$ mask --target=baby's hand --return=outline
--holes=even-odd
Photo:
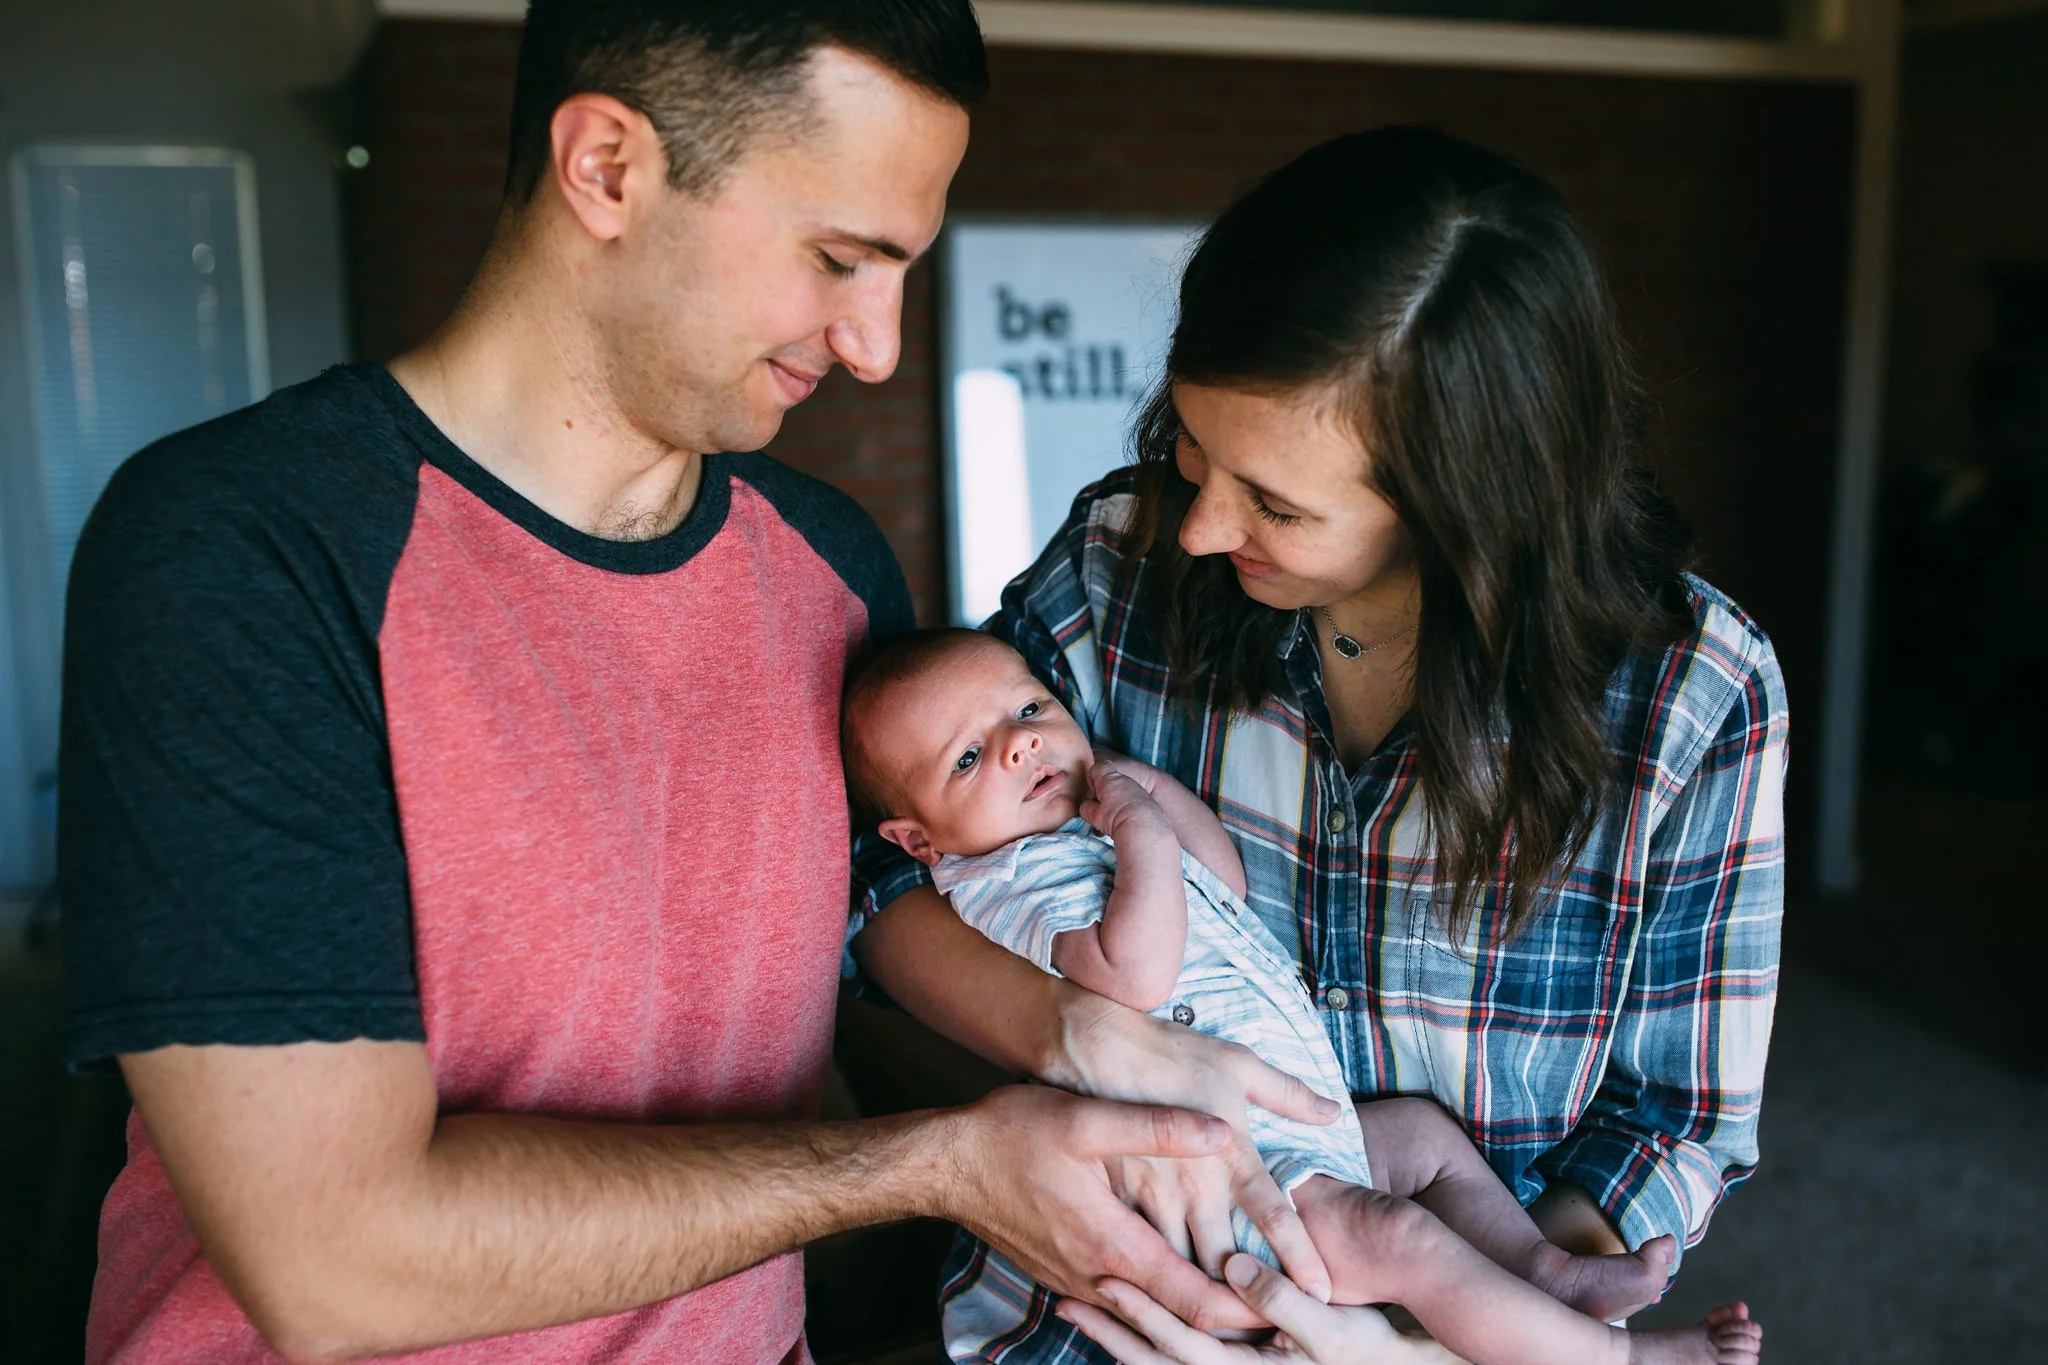
[[[1154,797],[1140,782],[1112,762],[1099,761],[1090,768],[1089,779],[1093,796],[1079,806],[1079,814],[1099,831],[1116,840],[1137,830],[1155,828],[1171,835],[1172,824]]]

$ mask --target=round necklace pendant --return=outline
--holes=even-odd
[[[1354,660],[1362,656],[1366,651],[1357,640],[1341,632],[1332,632],[1332,644],[1335,650],[1346,659]]]

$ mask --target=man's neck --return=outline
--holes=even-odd
[[[566,310],[511,291],[490,291],[481,279],[451,319],[428,342],[390,362],[389,371],[431,421],[463,452],[549,515],[584,532],[614,540],[647,540],[668,533],[683,521],[694,503],[702,471],[702,456],[667,445],[637,430],[615,403],[589,345]]]

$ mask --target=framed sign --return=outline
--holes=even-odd
[[[1124,462],[1132,417],[1158,377],[1174,319],[1179,273],[1200,229],[1183,226],[988,224],[952,226],[943,245],[942,380],[953,620],[977,624],[996,610],[1003,585],[1029,564],[1064,518],[1076,492]]]

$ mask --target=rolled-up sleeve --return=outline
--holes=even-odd
[[[1784,886],[1783,787],[1788,742],[1783,679],[1768,645],[1763,643],[1732,704],[1651,841],[1634,969],[1615,1025],[1606,1075],[1575,1131],[1537,1163],[1546,1179],[1576,1184],[1593,1194],[1632,1248],[1659,1234],[1672,1233],[1687,1247],[1699,1241],[1722,1195],[1753,1172],[1758,1158],[1757,1129],[1778,978]]]

